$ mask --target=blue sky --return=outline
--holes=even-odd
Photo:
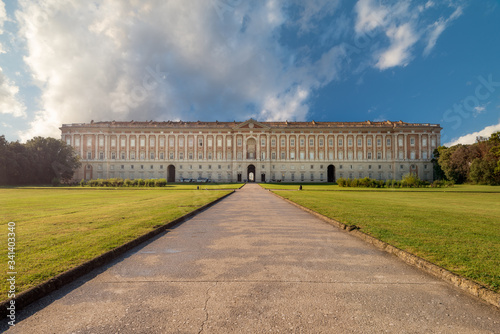
[[[442,124],[442,143],[472,143],[477,135],[487,136],[500,128],[500,7],[498,1],[433,0],[415,1],[362,0],[355,1],[325,0],[293,1],[267,0],[256,1],[236,0],[147,1],[119,0],[93,1],[25,1],[0,1],[0,132],[10,140],[26,140],[38,135],[60,137],[58,127],[64,123],[89,122],[93,120],[195,120],[243,121],[251,117],[260,120],[354,121],[385,120]]]

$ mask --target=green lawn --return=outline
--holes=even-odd
[[[8,222],[15,222],[16,244],[16,285],[18,293],[129,241],[151,230],[157,226],[162,225],[228,193],[228,190],[182,190],[186,189],[196,189],[196,185],[186,184],[163,188],[83,188],[79,187],[63,188],[0,188],[1,248],[0,254],[2,259],[0,278],[1,300],[7,299],[7,286],[6,282]],[[221,185],[206,185],[211,188],[221,188]],[[226,188],[237,187],[231,185]]]
[[[359,226],[361,230],[388,243],[417,255],[460,275],[467,277],[500,293],[500,187],[463,185],[451,188],[435,189],[384,189],[342,188],[330,185],[304,186],[303,191],[274,191],[279,195],[346,224]],[[273,189],[297,189],[298,185],[264,185]]]

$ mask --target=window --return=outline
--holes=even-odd
[[[343,159],[343,153],[344,152],[340,151],[338,153],[338,159],[341,160]]]
[[[155,153],[154,152],[150,152],[150,159],[153,160],[155,159]]]
[[[87,159],[90,160],[92,159],[92,153],[91,152],[87,152]]]
[[[295,152],[290,152],[290,159],[294,160],[295,158]],[[283,157],[285,154],[285,152],[282,152]]]
[[[392,159],[392,155],[391,151],[388,151],[386,154],[387,159],[390,159],[388,160]]]
[[[310,180],[313,181],[314,181],[314,173],[310,173]]]
[[[140,154],[140,159],[143,160],[145,159],[145,152],[141,151]]]
[[[291,146],[295,146],[295,138],[291,138],[290,140],[290,144]]]
[[[103,152],[99,152],[99,160],[103,160],[104,158],[104,153]]]
[[[104,138],[103,137],[99,137],[99,146],[103,146],[104,144]]]
[[[150,165],[150,169],[153,170],[154,168],[154,166],[152,165]]]
[[[402,160],[404,156],[402,151],[399,151],[399,159]]]
[[[309,158],[310,160],[314,160],[314,152],[309,152]]]
[[[305,143],[304,138],[300,138],[300,146],[303,147]]]
[[[422,139],[422,144],[423,146],[427,146],[427,139],[428,138],[424,137]]]
[[[301,151],[300,154],[300,160],[304,160],[305,158],[305,152]]]
[[[351,160],[353,159],[353,153],[354,152],[350,151],[348,153],[348,159]]]
[[[198,159],[201,160],[203,159],[203,153],[202,152],[198,152]]]
[[[132,165],[131,164],[130,169],[134,169],[134,165]]]
[[[126,139],[127,138],[123,137],[120,139],[121,145],[123,147],[127,146],[126,145]]]
[[[174,146],[174,138],[173,137],[169,137],[169,146],[172,147]]]
[[[231,137],[227,137],[227,141],[226,139],[227,145],[229,147],[231,147],[232,140]]]
[[[144,169],[144,165],[140,165],[140,169],[143,170]]]
[[[116,158],[116,154],[117,153],[113,152],[111,154],[111,159],[115,160]]]
[[[198,143],[199,147],[202,147],[203,145],[203,138],[198,138]]]
[[[436,146],[436,140],[437,139],[433,138],[431,140],[431,146],[434,147]]]
[[[178,142],[179,147],[183,147],[184,145],[184,137],[179,137]]]
[[[359,151],[357,153],[357,158],[358,160],[362,160],[363,158],[363,152]]]
[[[398,139],[398,144],[399,146],[403,146],[403,139],[404,138],[400,137]]]
[[[381,152],[377,152],[377,158],[378,160],[382,159],[382,153]]]
[[[271,155],[271,159],[274,159],[272,160],[276,159],[276,152],[272,152]]]
[[[333,146],[333,138],[329,138],[329,142],[328,140],[329,143],[329,146]]]
[[[208,159],[211,160],[212,160],[212,152],[208,152]]]
[[[160,147],[164,147],[165,143],[165,139],[164,137],[160,137],[159,141],[160,145]]]
[[[222,147],[222,138],[218,137],[217,140],[217,147]]]
[[[150,136],[150,146],[153,147],[155,146],[155,138],[154,136]]]
[[[183,152],[180,152],[179,155],[179,159],[181,159],[181,161],[184,157],[184,156]]]
[[[266,145],[266,141],[265,138],[261,138],[261,146],[265,146]]]
[[[80,146],[80,139],[81,138],[77,137],[75,139],[75,146]]]
[[[122,170],[124,170],[124,165],[121,165],[120,168]]]
[[[422,159],[426,160],[428,157],[427,158],[427,153],[428,152],[424,151],[422,153]]]
[[[372,165],[368,165],[368,169],[371,170],[372,169]]]
[[[212,147],[212,141],[213,141],[212,137],[208,137],[207,139],[207,143],[208,147]]]
[[[276,140],[277,139],[273,138],[271,140],[271,146],[274,146],[272,147],[276,146]]]
[[[111,138],[111,147],[116,147],[116,138]]]
[[[391,138],[387,138],[386,141],[386,146],[390,146],[391,144]]]
[[[222,159],[222,153],[221,152],[217,152],[217,159],[220,160]]]
[[[287,159],[286,158],[285,152],[281,152],[281,159],[283,160]],[[291,158],[293,153],[293,155],[294,155],[293,151],[292,153],[291,151]]]
[[[371,138],[367,138],[367,146],[372,146],[372,139]]]
[[[363,139],[359,138],[357,140],[357,146],[362,146],[362,140]]]
[[[172,160],[174,159],[174,153],[173,152],[169,152],[169,159]]]
[[[319,152],[319,159],[322,160],[324,159],[324,153],[323,152]]]
[[[188,153],[188,158],[189,160],[193,160],[193,153],[191,152]]]
[[[146,138],[142,137],[140,139],[140,146],[143,147],[145,146],[145,139]]]
[[[413,146],[415,145],[415,138],[411,137],[410,140],[410,145]]]
[[[159,159],[162,160],[164,159],[164,154],[165,153],[161,152],[159,154]]]
[[[121,155],[121,159],[124,160],[125,160],[125,152],[122,152]]]
[[[415,152],[416,151],[411,151],[410,154],[410,158],[411,160],[415,160],[416,155]]]
[[[309,140],[309,146],[314,146],[314,140],[315,139],[311,138]]]
[[[191,137],[189,137],[188,140],[188,145],[189,147],[193,147],[194,142],[193,141],[195,140]]]
[[[343,138],[338,138],[338,144],[339,146],[343,146]]]
[[[372,159],[372,153],[371,152],[367,152],[367,159],[370,160]]]
[[[242,138],[237,138],[237,144],[238,146],[242,146]]]
[[[348,146],[351,147],[352,147],[353,144],[352,139],[353,138],[348,138]]]
[[[130,159],[133,159],[131,160],[135,159],[135,152],[130,152]]]
[[[323,138],[319,138],[319,146],[322,147],[324,146],[324,142]]]
[[[400,165],[400,169],[403,170],[404,168],[404,166],[402,165]]]
[[[285,143],[285,139],[286,141],[285,137],[282,137],[281,140],[281,145],[283,148],[286,144]]]
[[[377,138],[377,147],[381,147],[381,138]]]
[[[92,146],[92,138],[91,137],[87,137],[87,146],[90,147]]]

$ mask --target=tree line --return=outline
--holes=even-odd
[[[60,140],[52,138],[35,137],[24,144],[19,142],[8,142],[3,134],[0,137],[0,185],[9,185],[46,184],[70,181],[75,171],[80,165],[79,159],[71,146]]]
[[[434,152],[434,178],[452,181],[456,183],[472,183],[477,184],[500,185],[500,131],[491,135],[489,139],[479,138],[474,144],[468,145],[464,145],[460,144],[449,147],[442,146],[437,148]]]

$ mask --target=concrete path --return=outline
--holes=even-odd
[[[395,257],[382,252],[279,199],[256,185],[247,185],[228,198],[142,247],[133,250],[112,264],[83,278],[43,299],[20,314],[23,319],[8,333],[380,333],[500,333],[500,311],[468,295],[403,263]]]

